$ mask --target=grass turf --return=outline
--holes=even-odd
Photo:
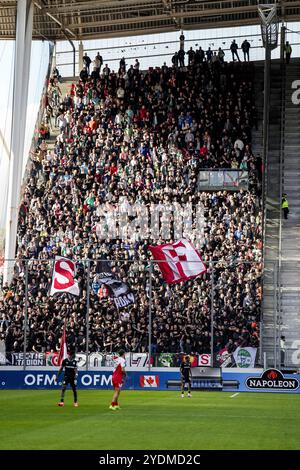
[[[59,396],[58,391],[47,391],[12,390],[0,392],[0,449],[88,449],[107,450],[120,449],[162,450],[245,449],[300,449],[300,395],[249,393],[241,393],[231,399],[233,393],[209,392],[194,392],[192,398],[181,398],[179,392],[137,391],[122,391],[120,403],[123,409],[115,413],[108,409],[112,395],[111,391],[79,391],[79,408],[73,408],[71,391],[67,390],[64,409],[56,406]]]

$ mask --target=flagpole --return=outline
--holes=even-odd
[[[58,358],[58,365],[61,366],[63,360],[64,360],[65,356],[65,352],[67,353],[66,331],[67,317],[67,316],[65,316],[64,321],[63,331],[62,336],[60,340],[60,346]]]
[[[28,313],[28,259],[26,260],[25,269],[25,299],[24,324],[24,359],[23,368],[25,371],[26,367],[26,363],[27,343],[27,333]]]
[[[213,357],[214,351],[214,266],[213,262],[210,262],[211,280],[211,367],[215,366],[214,365],[214,355]]]
[[[88,258],[87,263],[87,282],[86,291],[87,295],[86,304],[86,370],[88,370],[88,366],[89,348],[89,319],[90,299],[90,261]]]
[[[148,351],[149,355],[148,360],[148,369],[150,372],[151,368],[151,359],[152,339],[152,270],[153,264],[152,266],[152,262],[150,259],[149,274],[149,317],[148,332],[149,336],[148,341],[149,339],[148,346]]]

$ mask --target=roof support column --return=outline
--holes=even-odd
[[[18,212],[20,200],[20,194],[23,172],[23,162],[26,118],[30,65],[31,48],[33,21],[33,4],[32,0],[18,0],[17,5],[16,32],[14,68],[13,102],[12,107],[12,121],[9,178],[9,183],[5,239],[5,260],[11,260],[15,258],[16,243],[18,216]],[[4,271],[4,281],[10,282],[13,272],[13,262],[5,262]]]
[[[83,68],[83,54],[84,56],[83,44],[81,40],[79,43],[79,75],[80,73]]]

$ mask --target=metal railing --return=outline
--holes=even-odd
[[[300,371],[300,346],[298,349],[294,348],[287,348],[281,349],[280,353],[281,361],[281,365],[286,368],[296,369]]]
[[[279,346],[278,351],[278,358],[276,368],[281,369],[290,369],[296,371],[300,371],[300,339],[299,342],[299,348],[290,347],[286,347],[282,348]],[[271,362],[267,359],[273,355],[273,348],[265,348],[262,358],[262,365],[266,367],[273,366],[272,361]]]
[[[260,363],[267,366],[278,367],[279,362],[280,348],[278,337],[278,311],[277,313],[278,305],[277,297],[278,295],[278,263],[275,261],[264,261],[263,277],[262,279],[264,302],[264,309],[262,309],[262,313],[260,331],[261,331],[260,352]]]

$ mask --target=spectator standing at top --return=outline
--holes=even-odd
[[[288,219],[289,207],[287,196],[286,192],[285,194],[284,192],[282,195],[282,201],[281,205],[283,212],[285,221],[286,220]]]
[[[221,47],[219,47],[218,52],[218,57],[220,62],[223,63],[224,61],[225,52],[224,51]]]
[[[178,54],[176,51],[172,58],[172,62],[175,67],[177,68],[178,67],[178,63],[179,57],[178,59]]]
[[[286,43],[284,47],[284,51],[286,56],[286,64],[289,64],[292,51],[292,48],[290,44],[289,45],[289,41],[286,41]]]
[[[197,51],[199,59],[199,63],[203,63],[205,57],[205,53],[201,46],[200,46],[198,51]]]
[[[86,70],[89,76],[90,73],[90,66],[91,62],[92,62],[90,58],[87,54],[86,52],[85,55],[83,57],[83,61],[85,68],[86,66]]]
[[[180,67],[184,67],[185,66],[184,61],[185,52],[184,49],[180,49],[178,52],[179,65]]]
[[[213,54],[213,52],[210,47],[209,47],[207,51],[206,52],[207,62],[210,62],[212,58]]]
[[[97,55],[95,57],[95,63],[96,73],[97,71],[100,75],[102,64],[103,66],[103,59],[99,52],[97,52]]]
[[[237,58],[239,62],[240,60],[237,50],[238,50],[238,46],[235,40],[233,40],[231,45],[230,48],[230,49],[232,53],[232,59],[234,63],[235,59],[235,55]]]
[[[125,59],[126,58],[122,57],[119,64],[119,71],[124,72],[126,71],[126,64]]]
[[[180,50],[184,50],[184,42],[185,38],[182,29],[181,32],[179,39],[180,41]]]
[[[187,53],[188,57],[188,64],[189,66],[194,64],[195,52],[192,48],[191,46]]]
[[[242,42],[241,48],[244,54],[244,61],[248,61],[250,60],[249,57],[250,44],[248,40],[246,39]]]
[[[139,61],[138,60],[138,59],[135,60],[134,69],[138,71],[139,71],[140,65]]]

